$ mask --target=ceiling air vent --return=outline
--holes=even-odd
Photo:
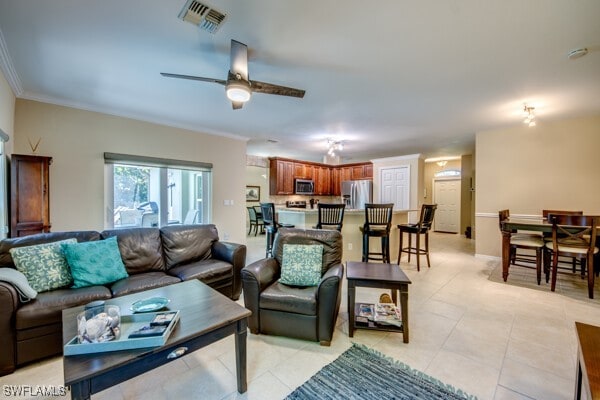
[[[185,21],[193,24],[209,32],[214,34],[225,20],[226,15],[210,7],[195,0],[188,0],[179,14],[179,18]]]

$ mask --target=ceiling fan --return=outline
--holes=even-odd
[[[267,83],[249,79],[248,68],[247,45],[232,39],[231,42],[230,65],[227,80],[168,73],[161,72],[161,75],[167,77],[192,80],[216,83],[225,86],[227,96],[232,102],[232,106],[234,110],[242,108],[243,104],[249,100],[252,92],[280,95],[300,98],[304,97],[305,91],[298,89]]]

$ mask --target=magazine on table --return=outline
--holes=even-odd
[[[357,322],[367,322],[367,320],[371,320],[371,322],[374,318],[374,304],[370,304],[360,303],[359,308],[357,316]]]
[[[392,325],[400,327],[402,326],[402,322],[400,309],[396,305],[392,303],[376,303],[375,306],[374,321],[377,323],[387,325]]]

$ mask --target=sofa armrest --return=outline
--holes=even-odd
[[[242,268],[244,268],[246,260],[246,253],[247,249],[245,245],[228,242],[217,241],[213,245],[212,250],[213,258],[231,263],[233,266],[232,300],[237,300],[242,292],[241,272]]]
[[[2,351],[0,351],[0,376],[11,373],[16,369],[16,348],[15,313],[19,306],[19,295],[16,289],[9,283],[0,281],[0,338],[2,338]]]
[[[330,268],[323,276],[319,285],[317,296],[318,306],[318,329],[319,341],[324,342],[330,342],[332,338],[333,332],[336,322],[341,301],[342,282],[344,270],[344,266],[340,263]]]
[[[243,268],[241,272],[243,287],[244,304],[246,308],[250,310],[252,314],[248,319],[248,324],[251,332],[256,334],[260,331],[260,327],[259,323],[260,319],[259,313],[260,297],[260,293],[267,287],[278,279],[280,275],[280,267],[277,261],[273,258],[266,258],[255,262]]]

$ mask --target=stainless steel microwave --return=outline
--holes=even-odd
[[[302,179],[296,179],[295,182],[295,188],[294,192],[295,194],[306,195],[312,195],[314,192],[314,183],[312,180]]]

